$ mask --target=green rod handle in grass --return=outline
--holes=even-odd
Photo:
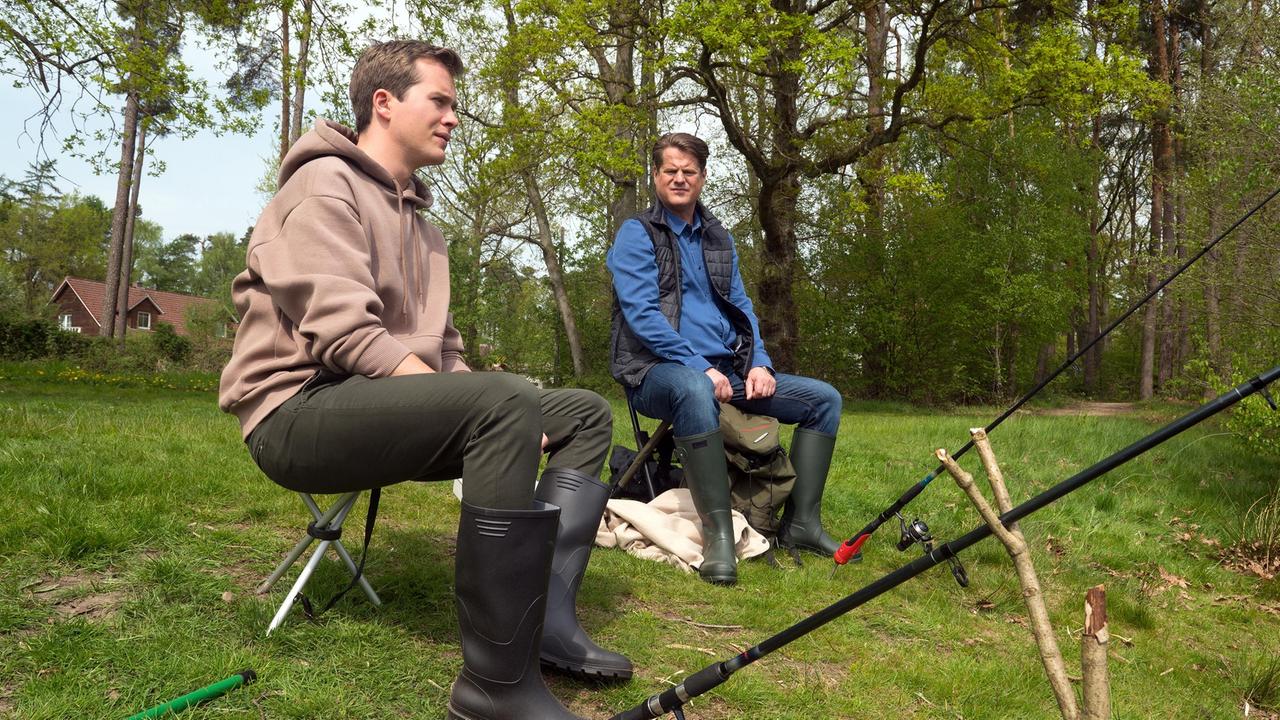
[[[146,710],[131,717],[127,720],[142,720],[161,717],[166,714],[171,712],[175,713],[200,703],[216,698],[237,687],[251,683],[257,678],[256,673],[252,670],[245,670],[223,680]]]

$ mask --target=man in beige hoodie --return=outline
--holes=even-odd
[[[573,674],[606,679],[629,679],[633,670],[627,658],[595,646],[578,624],[573,607],[609,488],[596,479],[611,441],[611,412],[603,398],[584,390],[539,390],[517,375],[471,372],[463,360],[461,339],[451,320],[446,246],[440,231],[419,214],[433,199],[414,171],[443,162],[451,133],[457,127],[455,77],[463,68],[456,52],[415,41],[391,41],[366,49],[354,67],[350,88],[356,131],[323,119],[296,143],[281,164],[279,191],[263,211],[248,246],[247,267],[233,282],[233,298],[242,319],[231,360],[221,376],[219,407],[237,416],[253,459],[270,479],[291,490],[326,494],[376,488],[404,481],[463,478],[463,501],[457,543],[455,581],[464,663],[450,696],[449,717],[463,720],[562,719],[575,718],[545,689],[538,663]],[[550,455],[535,494],[534,481],[542,452]]]

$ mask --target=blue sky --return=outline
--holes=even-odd
[[[266,172],[267,159],[275,153],[275,130],[264,114],[261,128],[251,137],[203,132],[186,141],[175,136],[155,141],[155,154],[167,167],[160,176],[143,175],[140,200],[145,218],[162,226],[166,240],[184,232],[202,236],[225,231],[239,235],[254,222],[266,199],[255,189]],[[0,173],[9,178],[20,178],[39,157],[39,120],[27,120],[41,108],[35,92],[0,81]],[[116,179],[114,174],[96,175],[87,161],[61,153],[62,137],[72,129],[71,116],[64,112],[55,118],[55,127],[44,140],[48,156],[58,159],[57,168],[63,177],[58,182],[60,190],[98,196],[109,206],[114,204]],[[119,156],[118,143],[108,151],[113,160]],[[108,127],[105,117],[100,127]]]

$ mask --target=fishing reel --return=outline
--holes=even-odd
[[[927,524],[919,518],[913,518],[909,523],[900,513],[896,513],[900,526],[900,537],[897,544],[898,551],[907,551],[912,545],[919,544],[922,548],[925,555],[930,554],[933,550],[934,539]],[[948,558],[951,574],[960,587],[968,587],[969,581],[966,569],[956,556]]]

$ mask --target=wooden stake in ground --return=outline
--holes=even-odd
[[[1079,720],[1080,716],[1075,692],[1070,683],[1062,656],[1044,603],[1043,594],[1024,537],[1015,523],[1006,528],[975,484],[971,475],[960,468],[945,450],[940,448],[934,453],[960,487],[966,493],[996,537],[1003,543],[1015,566],[1028,612],[1031,628],[1039,649],[1042,662],[1064,720]],[[978,429],[972,432],[975,447],[978,451],[999,502],[1007,503],[1009,496],[985,433]]]
[[[1107,654],[1109,635],[1106,613],[1105,586],[1099,585],[1087,591],[1085,607],[1085,625],[1081,640],[1083,688],[1083,720],[1109,720],[1111,714]]]

